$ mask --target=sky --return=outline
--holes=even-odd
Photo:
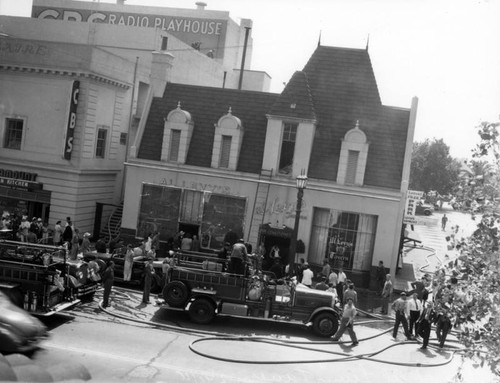
[[[207,10],[230,11],[230,17],[237,22],[242,18],[252,19],[253,55],[250,69],[266,71],[272,78],[271,91],[280,93],[295,71],[302,70],[316,47],[321,33],[321,45],[364,49],[367,45],[383,105],[409,108],[415,95],[419,100],[414,141],[437,138],[442,139],[450,148],[450,154],[456,158],[470,158],[472,148],[479,142],[475,127],[482,121],[500,121],[500,24],[497,19],[500,14],[500,0],[205,0]],[[0,0],[0,15],[30,16],[32,0]],[[197,0],[127,0],[125,4],[195,9]],[[116,2],[110,0],[100,2]]]

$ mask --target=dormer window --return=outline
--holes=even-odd
[[[240,119],[232,114],[231,108],[229,108],[228,113],[220,118],[218,122],[215,126],[214,146],[213,147],[211,164],[212,168],[221,168],[231,170],[236,170],[238,162],[241,146],[243,139],[244,130]]]
[[[363,185],[369,145],[367,141],[365,133],[359,128],[359,121],[357,121],[355,128],[348,131],[345,135],[342,144],[337,179],[337,183],[348,185],[355,185],[359,186]]]
[[[177,108],[171,111],[165,120],[164,129],[162,150],[161,161],[183,164],[185,163],[194,126],[189,112],[182,110],[179,101]]]
[[[293,123],[284,123],[279,162],[279,173],[288,174],[292,172],[293,162],[295,150],[295,145],[297,133],[297,124]]]

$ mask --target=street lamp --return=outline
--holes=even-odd
[[[289,253],[289,264],[288,271],[291,276],[295,262],[298,231],[300,216],[302,205],[302,200],[305,187],[306,189],[308,178],[303,172],[297,176],[296,180],[297,196],[296,211],[294,227],[290,244]]]

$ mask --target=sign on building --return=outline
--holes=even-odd
[[[403,223],[412,225],[417,224],[417,219],[415,218],[415,214],[417,202],[423,197],[423,191],[418,191],[408,190],[407,195]]]
[[[73,143],[74,131],[76,124],[76,117],[78,101],[79,89],[80,81],[74,81],[73,83],[70,102],[70,107],[66,135],[64,154],[64,159],[70,160],[73,148]]]

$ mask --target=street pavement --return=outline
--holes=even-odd
[[[493,382],[494,378],[487,370],[468,360],[464,361],[455,352],[460,346],[453,334],[449,335],[444,349],[438,349],[433,331],[428,350],[422,351],[418,341],[407,342],[400,328],[396,340],[392,338],[393,315],[379,316],[381,298],[371,291],[358,290],[360,312],[356,320],[355,329],[359,342],[359,346],[352,346],[347,332],[338,343],[317,338],[303,327],[274,321],[266,322],[240,318],[217,317],[212,325],[193,325],[185,314],[166,310],[151,295],[151,304],[142,304],[142,292],[113,287],[111,306],[104,310],[98,306],[103,290],[98,291],[94,301],[82,305],[69,312],[75,319],[53,328],[51,339],[45,343],[45,350],[39,354],[37,362],[43,365],[51,365],[55,359],[74,358],[86,366],[95,381],[166,382],[327,382],[347,380],[351,383],[372,381],[378,378],[385,383]],[[448,231],[441,231],[440,220],[443,212],[437,212],[428,219],[431,224],[414,228],[423,247],[407,248],[402,260],[404,268],[396,276],[397,285],[406,290],[410,282],[425,272],[431,272],[447,260],[446,236],[453,225],[459,224],[464,232],[470,229],[463,216],[456,212],[446,211],[450,216]],[[78,341],[73,340],[77,333],[81,334]],[[93,331],[83,331],[86,326]]]

